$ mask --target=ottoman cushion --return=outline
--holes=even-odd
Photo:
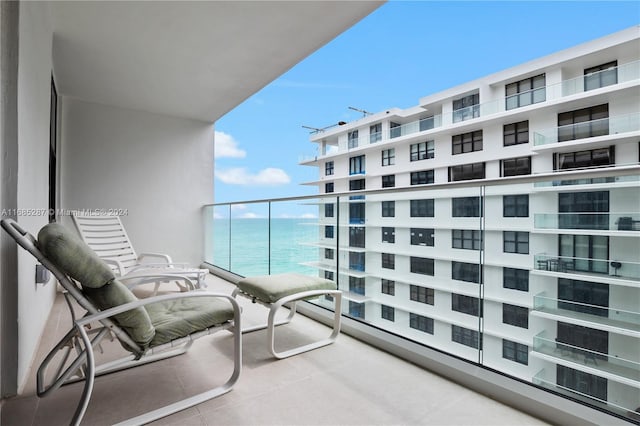
[[[308,276],[296,273],[282,274],[250,277],[243,279],[237,283],[237,287],[243,292],[253,296],[263,302],[268,303],[273,303],[286,296],[306,291],[317,290],[337,290],[335,282],[323,278]]]

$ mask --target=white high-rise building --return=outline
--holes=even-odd
[[[320,209],[319,262],[314,264],[326,278],[338,279],[349,300],[344,312],[382,329],[516,378],[558,391],[625,416],[634,416],[640,406],[640,178],[617,173],[640,162],[640,29],[634,27],[420,99],[418,106],[406,109],[389,109],[312,133],[311,142],[318,144],[318,156],[301,164],[319,167],[319,179],[308,184],[317,185],[321,194],[367,190],[357,195],[322,198]]]

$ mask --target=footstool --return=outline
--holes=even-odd
[[[274,357],[281,359],[334,343],[340,331],[341,319],[341,308],[342,292],[338,290],[334,282],[323,278],[308,276],[296,273],[282,274],[250,277],[242,279],[236,284],[236,288],[232,294],[234,298],[239,294],[251,299],[255,303],[260,303],[270,308],[267,324],[246,328],[241,331],[247,333],[267,328],[268,349]],[[322,295],[330,295],[334,297],[335,303],[333,330],[330,336],[326,339],[281,352],[275,352],[275,327],[281,325],[289,323],[296,312],[296,301],[315,298]],[[288,304],[290,311],[286,319],[275,323],[275,314],[284,304]]]

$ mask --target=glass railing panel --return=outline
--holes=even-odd
[[[564,256],[558,256],[543,254],[536,254],[534,260],[534,266],[535,270],[565,273],[570,274],[602,274],[613,277],[634,280],[640,280],[640,262],[587,258]]]
[[[377,142],[382,141],[382,132],[374,132],[376,133],[371,133],[369,137],[369,142],[372,144]]]
[[[636,213],[601,213],[536,213],[534,216],[534,225],[536,229],[570,229],[593,230],[610,230],[633,231],[640,231],[640,214]]]
[[[547,90],[549,99],[555,99],[580,93],[587,91],[640,79],[640,61],[633,61],[616,67],[577,77],[570,79],[564,80],[560,83],[547,86]]]
[[[223,269],[230,270],[230,245],[231,239],[230,234],[231,230],[230,223],[231,212],[230,205],[223,205],[219,206],[205,206],[203,212],[204,216],[205,236],[205,261],[218,266]]]
[[[588,185],[598,185],[602,184],[613,185],[632,185],[640,183],[640,176],[614,176],[610,177],[585,178],[581,179],[563,179],[546,181],[536,182],[534,183],[534,187],[539,188],[548,188],[558,186]]]
[[[534,296],[534,309],[542,311],[567,311],[570,313],[577,313],[589,315],[593,322],[600,322],[604,317],[607,321],[602,322],[611,325],[615,325],[630,330],[635,330],[640,331],[640,312],[627,310],[615,307],[596,305],[563,299],[559,299],[548,297],[543,293]],[[587,318],[583,316],[579,318]]]
[[[640,382],[640,362],[623,358],[619,356],[599,352],[562,342],[557,339],[548,339],[543,332],[533,338],[533,349],[540,353],[572,362],[577,362],[597,369],[603,372]]]
[[[548,144],[614,134],[633,132],[640,130],[640,113],[634,113],[625,115],[612,117],[567,125],[541,130],[534,132],[534,145],[538,146]]]

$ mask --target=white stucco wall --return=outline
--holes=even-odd
[[[41,214],[17,215],[18,222],[35,235],[39,229],[48,222],[49,150],[50,104],[50,85],[52,62],[52,32],[49,5],[44,2],[21,2],[19,16],[18,114],[18,164],[17,209],[38,209]],[[55,295],[55,285],[42,286],[35,284],[35,270],[36,260],[24,250],[18,250],[18,390],[23,387],[44,326],[47,320]]]
[[[209,123],[96,104],[65,97],[62,102],[61,169],[61,208],[66,209],[126,209],[127,213],[122,219],[136,250],[169,253],[175,261],[198,265],[204,260],[204,246],[202,204],[213,203],[213,137],[214,131],[213,124]],[[72,226],[68,217],[62,217],[61,223]]]

